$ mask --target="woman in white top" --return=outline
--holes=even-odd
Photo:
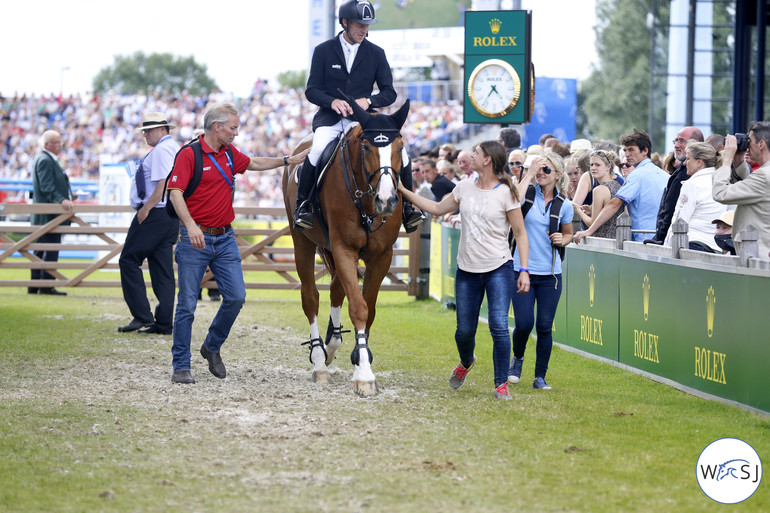
[[[686,159],[687,173],[691,177],[682,183],[680,193],[664,245],[671,245],[673,223],[682,218],[688,225],[689,249],[711,252],[722,253],[714,240],[715,230],[712,221],[720,217],[722,213],[726,210],[726,206],[715,201],[712,195],[712,183],[715,169],[721,166],[721,158],[709,143],[690,141],[686,147]]]
[[[520,272],[518,282],[514,281],[513,261],[508,242],[508,229],[512,227],[523,268],[528,265],[529,245],[521,211],[519,195],[509,175],[505,173],[506,155],[504,147],[496,141],[485,141],[476,146],[471,156],[472,168],[480,174],[476,180],[463,180],[439,202],[423,198],[406,189],[399,182],[399,191],[422,210],[435,216],[441,216],[459,208],[462,221],[455,282],[455,293],[457,328],[454,336],[461,361],[452,372],[449,381],[450,387],[457,389],[464,383],[467,373],[475,363],[475,338],[481,304],[486,293],[489,313],[488,323],[493,340],[493,359],[495,374],[495,398],[511,400],[507,386],[508,361],[511,350],[508,326],[508,310],[513,284],[517,284],[517,291],[523,293],[529,291],[529,273]]]

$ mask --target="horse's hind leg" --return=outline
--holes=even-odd
[[[330,286],[330,297],[331,303],[329,324],[328,325],[325,340],[327,356],[326,357],[326,365],[330,366],[336,356],[336,353],[342,343],[341,317],[342,313],[342,306],[345,296],[344,290],[337,274],[335,273]]]

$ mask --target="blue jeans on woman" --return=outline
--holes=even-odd
[[[179,288],[173,333],[172,358],[174,371],[183,370],[190,370],[192,326],[202,279],[207,267],[212,270],[222,298],[219,309],[210,326],[204,343],[209,352],[217,353],[226,339],[245,301],[246,293],[240,254],[232,229],[223,234],[216,236],[204,233],[206,247],[202,249],[196,249],[191,244],[186,227],[180,226],[179,239],[174,253],[178,267],[178,280]]]
[[[488,305],[488,323],[493,342],[494,383],[496,387],[507,381],[507,373],[511,348],[508,327],[508,306],[513,284],[513,262],[509,261],[493,271],[481,273],[466,272],[458,268],[456,273],[455,284],[456,315],[457,323],[455,339],[461,363],[467,368],[473,361],[475,345],[475,336],[477,329],[480,310],[485,293]]]
[[[515,327],[512,336],[513,353],[515,358],[523,359],[528,339],[534,326],[537,335],[535,377],[545,378],[553,345],[552,330],[553,322],[560,297],[562,288],[562,274],[548,275],[530,275],[530,289],[527,293],[517,294],[514,289],[511,297],[514,311]],[[519,272],[514,272],[514,284],[518,279]],[[535,320],[535,304],[537,304],[537,317]]]

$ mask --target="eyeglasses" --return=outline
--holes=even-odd
[[[627,163],[621,163],[620,167],[624,169],[631,168],[635,167],[634,166],[634,165]]]
[[[607,155],[604,151],[600,150],[594,150],[596,151],[592,151],[591,156],[597,155],[598,156],[606,160],[610,160],[609,159]]]
[[[686,144],[688,141],[682,138],[677,138],[672,141],[674,145],[681,144]]]
[[[509,161],[509,166],[516,167],[522,167],[523,163],[520,161],[511,161],[510,163]]]
[[[551,167],[547,166],[543,166],[543,168],[542,169],[545,174],[549,174],[553,171]]]

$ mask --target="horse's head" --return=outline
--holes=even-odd
[[[400,131],[406,119],[409,109],[409,99],[393,115],[379,114],[370,114],[358,106],[355,101],[351,101],[355,116],[361,125],[362,131],[361,139],[363,168],[367,180],[374,189],[375,195],[374,202],[377,213],[384,215],[390,215],[399,203],[399,198],[397,194],[397,183],[402,167],[402,150],[404,146]]]

